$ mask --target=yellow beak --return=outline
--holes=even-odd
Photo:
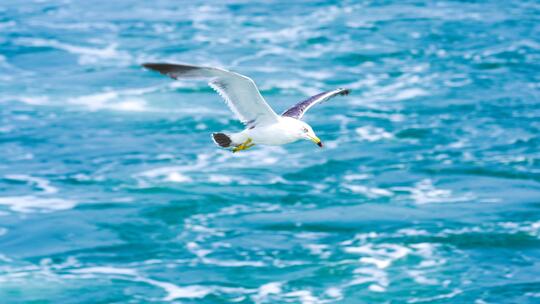
[[[318,137],[314,136],[310,136],[308,135],[309,138],[316,144],[320,147],[323,147],[323,145],[321,141]]]

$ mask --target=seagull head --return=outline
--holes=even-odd
[[[322,148],[323,146],[322,142],[321,141],[315,134],[312,128],[306,123],[298,120],[299,124],[298,125],[298,133],[299,139],[303,139],[311,141],[318,145],[318,146]]]

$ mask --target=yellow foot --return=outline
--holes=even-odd
[[[232,149],[233,154],[234,153],[244,150],[246,150],[254,146],[256,144],[252,144],[252,139],[250,138],[248,138],[245,142],[239,145]]]

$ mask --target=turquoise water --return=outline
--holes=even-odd
[[[272,1],[263,3],[207,1],[1,1],[0,6],[0,303],[460,303],[540,303],[540,4],[536,1],[344,1]],[[267,100],[278,112],[311,95],[341,86],[353,89],[352,95],[334,99],[311,110],[305,118],[327,145],[323,150],[306,141],[279,147],[258,147],[236,154],[216,148],[209,135],[215,131],[238,131],[242,128],[218,97],[204,82],[175,82],[138,66],[146,61],[173,61],[222,66],[249,75],[256,81]]]

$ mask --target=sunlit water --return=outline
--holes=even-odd
[[[540,5],[537,1],[434,1],[407,5],[402,1],[314,1],[253,3],[247,0],[225,5],[220,1],[4,1],[0,2],[0,293],[1,303],[143,303],[147,302],[224,303],[539,303],[540,297]],[[214,131],[242,129],[218,97],[204,82],[174,82],[138,66],[146,61],[177,61],[226,67],[253,77],[270,104],[279,112],[310,95],[339,87],[353,88],[351,96],[336,98],[310,111],[306,118],[326,144],[325,150],[305,141],[281,147],[258,147],[236,154],[216,148],[208,135]]]

